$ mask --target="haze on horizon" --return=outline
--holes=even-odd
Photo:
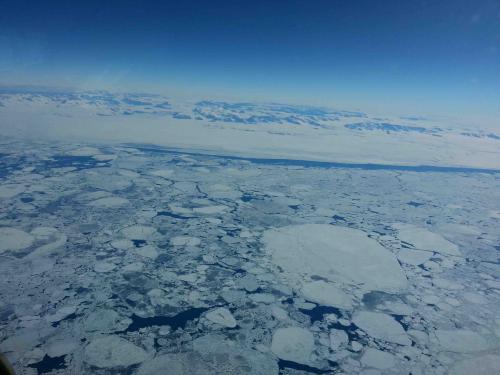
[[[0,86],[23,85],[123,91],[155,92],[190,98],[216,98],[314,104],[393,113],[447,115],[500,127],[500,4],[494,0],[468,1],[352,1],[286,1],[210,1],[165,2],[145,1],[96,2],[47,1],[0,1]]]

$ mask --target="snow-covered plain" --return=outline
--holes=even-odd
[[[122,143],[129,142],[160,145],[165,147],[195,150],[199,152],[261,158],[272,158],[351,163],[415,166],[419,165],[479,168],[500,170],[500,131],[485,124],[465,124],[453,119],[411,116],[373,115],[359,111],[345,111],[336,109],[261,103],[238,103],[205,101],[191,102],[172,99],[157,95],[98,92],[20,92],[4,90],[0,94],[0,135],[38,139],[58,139],[110,143]],[[90,149],[75,149],[74,155],[88,156]],[[166,176],[169,172],[160,167],[154,172]]]
[[[19,374],[162,374],[167,368],[170,374],[411,374],[487,374],[500,372],[500,236],[500,174],[495,171],[398,169],[245,159],[242,155],[254,156],[265,148],[264,156],[340,161],[356,162],[497,168],[498,141],[487,132],[469,136],[435,126],[375,124],[362,113],[273,105],[232,105],[206,101],[181,111],[160,97],[121,97],[94,94],[84,97],[13,94],[0,96],[1,132],[18,136],[0,139],[0,351],[6,354]],[[16,108],[40,120],[40,128],[50,123],[55,136],[65,121],[67,134],[84,138],[78,123],[89,120],[89,134],[102,125],[99,142],[23,137],[20,124],[7,129]],[[182,146],[182,137],[192,149],[215,147],[220,154],[237,154],[240,158],[209,155],[130,143],[132,136],[163,128],[170,129],[157,138],[171,146]],[[134,130],[139,120],[152,129],[124,133],[123,144],[111,143],[101,136],[117,126]],[[413,159],[412,148],[421,150],[419,158]],[[39,112],[54,107],[40,119]],[[390,150],[376,156],[386,145]],[[410,152],[398,154],[399,147]]]

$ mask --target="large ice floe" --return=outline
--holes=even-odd
[[[32,142],[0,139],[0,348],[20,375],[58,374],[135,375],[241,374],[254,375],[343,374],[483,375],[500,374],[500,236],[498,172],[384,169],[212,156],[128,144],[116,145]]]
[[[319,278],[342,285],[355,286],[365,291],[375,290],[393,292],[404,290],[407,284],[407,280],[395,256],[365,233],[359,230],[345,227],[322,224],[303,224],[268,230],[263,236],[266,251],[270,254],[273,262],[283,270],[284,277],[294,283],[306,283],[303,287],[306,293],[321,300],[324,286],[331,291],[323,293],[331,298],[337,298],[341,304],[345,304],[348,298],[334,286],[307,283],[312,278]]]

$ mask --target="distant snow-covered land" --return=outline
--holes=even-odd
[[[420,165],[500,169],[500,131],[459,126],[450,121],[411,116],[379,118],[362,112],[270,103],[233,103],[207,100],[195,102],[177,101],[157,95],[98,92],[10,92],[4,90],[0,95],[0,134],[6,136],[70,140],[74,139],[120,143],[144,143],[222,155],[319,161],[397,165]]]

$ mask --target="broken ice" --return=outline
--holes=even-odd
[[[423,374],[493,374],[500,368],[500,271],[499,260],[500,196],[497,173],[369,169],[260,161],[185,153],[135,145],[100,145],[10,141],[0,143],[0,153],[5,170],[0,185],[0,350],[5,353],[20,374],[54,374],[77,373],[152,375],[166,370],[173,374],[296,374],[300,373]],[[446,189],[435,187],[437,179]]]

